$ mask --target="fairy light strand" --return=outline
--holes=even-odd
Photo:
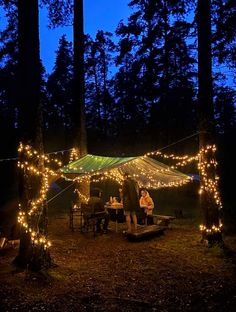
[[[175,166],[171,166],[172,169],[176,169],[179,167],[185,166],[194,161],[197,161],[198,165],[198,169],[200,173],[202,180],[202,184],[199,190],[200,195],[205,192],[209,194],[213,199],[218,208],[218,209],[222,209],[223,205],[220,196],[218,183],[219,181],[219,177],[216,173],[216,169],[218,165],[217,161],[215,159],[216,145],[215,144],[211,145],[208,145],[202,148],[197,155],[193,156],[186,155],[182,156],[177,156],[173,154],[166,154],[159,151],[155,151],[147,153],[143,156],[157,156],[161,157],[165,159],[178,160]],[[204,225],[200,224],[200,231],[205,233],[210,234],[222,231],[222,226],[221,220],[219,226],[214,225],[210,228],[208,228]],[[209,174],[210,170],[213,174]]]
[[[28,234],[30,233],[31,240],[33,245],[42,245],[46,249],[51,246],[51,242],[47,239],[45,235],[41,234],[38,229],[36,230],[29,226],[28,220],[30,221],[33,216],[37,214],[40,210],[41,206],[46,199],[49,186],[49,176],[57,175],[56,171],[45,166],[41,170],[33,163],[38,163],[41,161],[49,165],[53,164],[60,167],[62,165],[61,161],[56,158],[49,158],[49,156],[44,154],[40,154],[29,145],[23,145],[21,142],[18,149],[18,154],[23,153],[24,157],[23,156],[24,161],[18,161],[18,167],[26,171],[32,175],[42,176],[42,183],[38,198],[30,202],[30,206],[26,214],[22,209],[21,204],[19,204],[19,210],[18,221]]]
[[[185,166],[190,163],[196,161],[198,162],[198,167],[203,183],[200,188],[199,193],[207,192],[211,194],[214,199],[217,206],[221,210],[222,204],[218,188],[218,184],[219,178],[216,174],[210,177],[208,173],[210,168],[214,173],[218,165],[214,156],[216,149],[216,145],[208,145],[200,150],[198,154],[194,156],[185,155],[183,156],[179,156],[172,154],[168,155],[168,154],[157,151],[146,153],[143,157],[137,158],[126,163],[117,168],[102,171],[98,170],[92,170],[89,172],[84,172],[82,176],[72,178],[68,178],[62,171],[54,170],[50,168],[52,164],[56,165],[60,167],[62,165],[61,161],[56,158],[54,159],[49,158],[48,154],[39,154],[38,152],[28,145],[20,144],[18,151],[20,153],[24,153],[26,158],[23,162],[18,161],[18,167],[27,171],[33,175],[42,175],[42,185],[39,198],[31,202],[31,206],[28,212],[29,216],[33,215],[38,212],[40,205],[44,202],[49,187],[48,180],[49,176],[58,175],[66,180],[80,182],[88,181],[93,182],[101,182],[109,179],[115,181],[121,185],[123,181],[122,173],[126,171],[128,164],[129,168],[133,168],[132,176],[140,181],[145,178],[150,182],[147,184],[140,185],[140,187],[154,188],[167,187],[178,187],[192,180],[192,178],[186,179],[165,183],[166,182],[157,182],[155,175],[157,173],[169,174],[170,169],[164,167],[155,171],[151,168],[144,170],[143,166],[140,160],[150,156],[159,156],[163,158],[178,161],[175,165],[170,167],[172,169]],[[20,211],[18,221],[25,229],[27,231],[31,233],[31,239],[34,244],[44,244],[44,248],[48,248],[51,243],[47,240],[45,236],[30,228],[26,220],[27,219],[23,212]],[[200,225],[200,230],[210,233],[221,231],[222,225],[221,222],[219,227],[213,226],[209,229],[202,225]],[[43,160],[46,165],[42,172],[32,163],[35,158],[39,160]],[[71,149],[70,162],[78,158],[78,150],[74,148]],[[86,203],[89,199],[84,195],[80,193],[79,195]],[[206,161],[206,155],[211,152],[211,157],[207,157],[211,160]]]

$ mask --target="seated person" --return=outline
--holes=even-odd
[[[153,224],[153,220],[152,213],[153,215],[154,204],[153,200],[150,196],[147,190],[146,189],[142,189],[144,190],[141,190],[141,196],[139,201],[141,209],[143,207],[145,215],[147,218],[147,224],[149,225]]]
[[[109,216],[108,212],[104,209],[104,205],[102,200],[101,198],[102,192],[100,189],[96,188],[90,190],[90,197],[88,203],[88,205],[90,205],[94,215],[98,214],[99,212],[99,216],[97,221],[96,228],[97,232],[102,232],[101,226],[102,220],[104,220],[103,227],[103,233],[107,234],[107,230],[109,221]]]

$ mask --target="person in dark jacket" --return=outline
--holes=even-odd
[[[104,204],[101,198],[102,192],[99,188],[95,188],[90,190],[90,197],[88,203],[88,204],[91,208],[91,210],[95,215],[98,214],[99,214],[99,218],[98,216],[97,221],[96,228],[97,232],[103,232],[105,235],[108,231],[109,218],[109,214],[104,208]],[[102,230],[101,225],[101,224],[104,219],[103,228]]]
[[[139,187],[137,181],[131,178],[131,177],[128,172],[124,173],[124,180],[122,188],[123,198],[124,215],[126,216],[127,231],[130,232],[132,231],[131,224],[131,217],[134,225],[134,229],[136,232],[137,228],[137,216],[136,214],[139,207]]]

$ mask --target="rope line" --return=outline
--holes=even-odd
[[[45,155],[57,154],[72,150],[74,148],[70,148],[70,149],[55,151],[55,152],[46,153]],[[0,162],[7,161],[16,160],[19,158],[17,157],[13,158],[10,158],[0,159]]]
[[[65,191],[72,186],[75,182],[76,181],[73,182],[68,186],[57,194],[47,201],[47,204],[53,200]]]
[[[199,134],[200,134],[200,132],[196,132],[198,133],[195,133],[179,140],[168,145],[157,150],[158,151],[160,151],[169,147],[175,145],[188,139],[196,136]]]
[[[199,131],[193,134],[183,138],[179,140],[168,145],[154,151],[160,151],[169,147],[177,144],[188,139],[198,135],[201,133],[207,133],[207,131]],[[56,151],[54,152],[47,153],[44,155],[48,155],[61,153],[72,150],[74,148],[70,148],[70,149]],[[12,158],[0,159],[0,163],[2,161],[17,160],[18,158],[17,156],[16,158]]]
[[[183,138],[168,145],[154,151],[150,152],[150,153],[158,151],[160,151],[169,147],[177,144],[188,139],[198,135],[202,133],[209,133],[206,131],[199,131],[193,134]]]

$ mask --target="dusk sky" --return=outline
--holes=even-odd
[[[118,24],[122,19],[126,21],[132,11],[128,6],[129,0],[84,0],[84,30],[86,34],[90,34],[93,38],[98,30],[114,32]],[[45,8],[40,11],[40,54],[47,73],[51,73],[54,65],[55,57],[55,52],[58,48],[59,38],[64,34],[66,34],[68,40],[72,42],[72,26],[60,27],[53,29],[49,29],[48,26],[47,10]],[[233,73],[226,65],[215,66],[213,65],[213,71],[223,71],[227,76],[228,82],[231,86],[235,86],[233,80]],[[4,11],[0,7],[0,30],[4,29],[5,25]]]
[[[93,38],[98,30],[114,32],[118,24],[123,18],[125,22],[130,14],[131,10],[128,6],[129,0],[84,0],[84,30],[85,34],[90,34]],[[48,25],[47,11],[45,8],[40,11],[40,48],[41,58],[48,74],[51,72],[54,64],[55,58],[55,52],[58,48],[59,38],[64,34],[66,34],[68,40],[72,42],[72,26],[63,27],[59,27],[54,29],[49,29],[47,25]],[[4,11],[0,6],[0,31],[5,28],[6,22]]]
[[[130,14],[131,10],[128,6],[129,0],[84,0],[84,32],[94,37],[98,29],[99,30],[114,32],[120,20],[127,20],[127,18]],[[45,67],[47,72],[50,73],[53,67],[55,59],[55,52],[58,47],[58,42],[62,34],[66,34],[68,40],[72,42],[72,27],[66,27],[53,29],[49,29],[47,26],[48,21],[47,16],[47,12],[45,9],[40,12],[40,34],[41,54],[41,58]]]

